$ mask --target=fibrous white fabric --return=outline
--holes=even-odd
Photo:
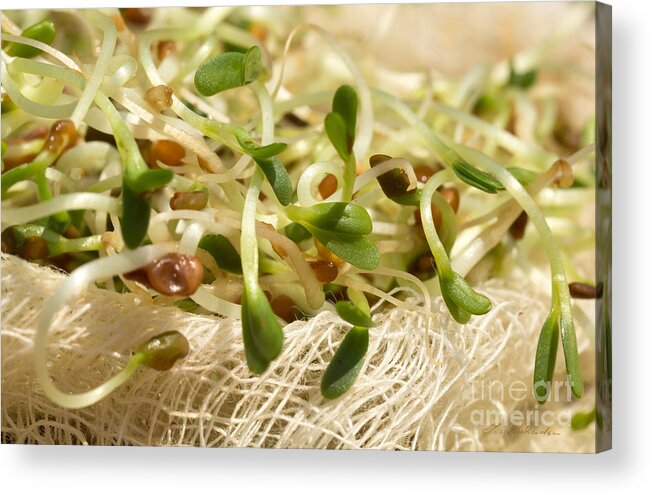
[[[52,327],[48,349],[49,372],[58,386],[71,392],[85,391],[103,382],[125,364],[131,352],[154,334],[173,329],[182,332],[190,342],[191,353],[166,373],[143,368],[113,394],[91,407],[73,411],[54,406],[42,393],[34,377],[31,343],[43,303],[56,289],[65,274],[3,254],[2,263],[2,442],[116,445],[178,445],[244,447],[344,448],[467,450],[557,450],[585,452],[594,450],[591,431],[575,432],[557,422],[546,435],[541,427],[489,426],[480,417],[507,418],[515,411],[537,411],[535,401],[511,395],[508,390],[513,381],[529,383],[538,333],[548,309],[548,299],[526,281],[490,281],[477,287],[494,301],[492,311],[462,327],[449,317],[440,299],[434,300],[431,322],[421,314],[383,305],[375,307],[368,356],[354,387],[336,401],[326,401],[318,391],[321,376],[347,329],[334,312],[324,312],[306,322],[298,321],[285,327],[285,344],[282,354],[261,377],[251,374],[246,365],[239,321],[189,314],[174,307],[155,306],[129,294],[120,294],[92,287],[59,313]],[[592,367],[585,327],[578,329],[585,367]],[[551,402],[544,408],[558,411],[567,408],[567,404]],[[486,396],[486,389],[497,381],[504,389]],[[586,375],[589,393],[581,402],[589,402],[593,375]]]

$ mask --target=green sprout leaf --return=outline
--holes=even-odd
[[[265,72],[265,68],[263,60],[262,52],[259,46],[253,45],[245,52],[244,69],[244,78],[246,85],[264,76]]]
[[[346,335],[323,375],[321,383],[321,392],[324,398],[332,400],[338,398],[348,390],[353,384],[359,373],[368,349],[369,337],[368,328],[354,326]]]
[[[20,36],[39,41],[49,45],[53,42],[56,34],[56,30],[53,22],[46,19],[25,29]],[[19,43],[15,42],[9,42],[5,50],[8,55],[15,57],[31,58],[40,54],[41,50],[37,48]]]
[[[336,310],[339,316],[345,321],[355,326],[366,327],[372,327],[375,325],[370,316],[357,306],[350,301],[340,301],[336,303]]]
[[[358,103],[357,94],[352,87],[345,85],[336,90],[333,100],[332,111],[326,116],[324,124],[327,135],[344,163],[344,169],[342,193],[342,200],[347,202],[352,199],[355,178],[356,160],[353,151],[356,129],[356,118]]]
[[[366,270],[374,270],[378,265],[380,260],[380,256],[376,246],[372,241],[365,237],[342,235],[333,235],[330,233],[319,231],[313,231],[315,237],[327,248],[340,258],[354,266]]]
[[[326,117],[324,123],[325,129],[329,139],[335,148],[341,159],[345,161],[349,159],[352,147],[349,142],[349,139],[347,135],[345,123],[341,115],[334,113],[329,113]]]
[[[198,247],[208,252],[215,260],[221,269],[234,274],[242,275],[241,257],[228,239],[224,235],[205,234],[199,242]]]
[[[548,316],[544,324],[540,334],[535,358],[534,375],[534,390],[537,401],[542,405],[548,398],[556,361],[559,334],[558,317],[556,310],[552,310]]]
[[[286,210],[289,217],[296,222],[301,223],[309,229],[314,228],[335,233],[354,235],[366,235],[371,233],[373,228],[372,221],[366,209],[359,205],[354,203],[338,202],[324,202],[308,207],[288,206]]]
[[[502,184],[490,174],[484,172],[471,165],[465,161],[461,160],[455,162],[452,167],[455,174],[463,181],[469,185],[487,193],[493,194],[500,190],[504,190]]]
[[[261,146],[256,142],[244,131],[239,131],[235,134],[239,144],[241,146],[245,153],[256,159],[268,159],[281,153],[287,148],[287,144],[283,143],[273,143],[265,146]]]
[[[467,323],[470,319],[472,314],[462,308],[452,299],[449,296],[445,289],[442,289],[442,296],[451,315],[458,323],[463,324]]]
[[[293,186],[287,170],[277,156],[265,159],[261,158],[254,159],[269,182],[279,202],[284,206],[288,205],[291,201],[293,193]]]
[[[286,208],[286,212],[289,218],[305,227],[327,248],[340,258],[361,269],[372,270],[379,264],[379,253],[375,244],[366,237],[372,230],[372,221],[366,210],[357,204],[341,202],[328,202],[314,205],[310,207],[300,207],[291,205]]]
[[[252,292],[245,286],[242,296],[242,322],[245,351],[248,365],[251,371],[259,374],[265,371],[269,363],[279,355],[282,349],[283,341],[283,334],[282,329],[264,293],[259,286],[255,286]]]
[[[446,293],[447,297],[451,300],[460,308],[471,314],[478,315],[482,315],[488,313],[492,306],[490,300],[485,296],[478,293],[468,284],[466,280],[457,273],[453,271],[449,274],[442,274],[441,283],[442,291]]]
[[[147,195],[137,191],[125,180],[123,184],[122,201],[123,211],[121,221],[121,232],[126,245],[130,249],[135,249],[142,243],[147,233],[151,210],[150,201]]]
[[[358,105],[358,98],[356,92],[351,86],[343,85],[336,91],[333,99],[332,112],[341,116],[346,130],[346,134],[349,143],[348,150],[349,154],[352,150],[352,143],[354,142],[356,130],[356,121]]]
[[[257,46],[251,46],[246,53],[232,52],[225,52],[217,55],[200,66],[195,73],[194,83],[198,91],[205,96],[211,96],[226,90],[247,85],[261,77],[264,72],[264,68],[261,49]]]
[[[333,100],[332,111],[326,117],[324,122],[327,135],[340,156],[344,161],[348,161],[351,156],[356,133],[356,121],[358,104],[358,100],[356,92],[351,86],[343,85],[335,92]]]
[[[572,392],[578,399],[583,395],[584,387],[581,371],[577,345],[573,321],[571,315],[567,317],[562,310],[559,323],[560,329],[561,340],[564,354],[566,370]]]

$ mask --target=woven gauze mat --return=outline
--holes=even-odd
[[[246,366],[239,321],[188,314],[174,307],[158,307],[133,296],[90,287],[57,315],[50,333],[48,350],[49,372],[57,385],[68,392],[80,392],[98,385],[124,366],[131,352],[154,334],[173,329],[183,332],[191,344],[190,354],[166,373],[143,368],[113,394],[89,408],[71,411],[52,404],[43,394],[33,373],[33,334],[44,302],[57,288],[65,275],[4,254],[2,258],[2,430],[4,443],[128,445],[184,445],[218,447],[258,447],[477,450],[514,450],[523,449],[588,451],[593,447],[588,433],[574,434],[568,428],[561,438],[522,436],[508,427],[491,433],[471,422],[472,410],[489,408],[504,417],[514,409],[535,406],[531,400],[513,401],[506,391],[501,399],[483,400],[478,391],[485,382],[500,382],[505,387],[515,380],[530,379],[538,331],[547,313],[548,300],[531,286],[490,282],[478,287],[493,300],[494,310],[462,327],[449,318],[439,299],[435,300],[430,324],[422,314],[384,305],[375,308],[368,355],[354,387],[337,401],[326,401],[319,392],[320,378],[347,329],[334,312],[325,312],[306,322],[297,321],[285,327],[284,351],[262,376],[253,376]],[[580,348],[590,346],[580,338]]]

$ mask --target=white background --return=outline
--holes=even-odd
[[[614,450],[597,456],[580,456],[553,454],[410,453],[247,450],[217,450],[158,448],[109,448],[10,446],[0,446],[0,483],[4,491],[122,491],[260,491],[373,491],[410,492],[416,489],[435,492],[500,491],[536,492],[541,491],[634,491],[651,487],[651,379],[651,317],[645,311],[651,309],[651,274],[649,264],[651,245],[649,236],[651,184],[651,135],[649,95],[651,91],[651,31],[650,2],[639,0],[612,0],[613,9],[614,111],[614,306]],[[3,0],[14,8],[116,6],[107,1],[55,1]],[[171,1],[134,0],[117,2],[118,6],[215,5],[217,0]],[[295,1],[251,1],[258,4],[299,3]],[[248,3],[228,0],[224,3]]]

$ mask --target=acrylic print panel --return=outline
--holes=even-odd
[[[610,224],[610,10],[595,3],[529,3],[56,10],[10,10],[2,13],[2,443],[418,450],[595,452],[610,446],[610,285],[608,281]]]

